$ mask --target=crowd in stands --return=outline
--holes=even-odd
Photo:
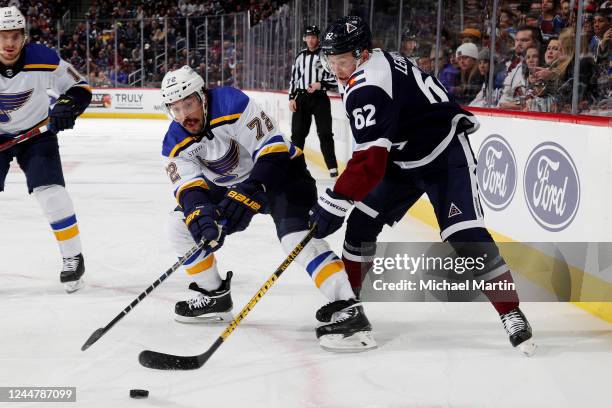
[[[466,19],[464,29],[456,35],[448,32],[443,33],[442,44],[443,51],[438,53],[438,78],[461,104],[473,106],[489,106],[512,110],[571,113],[574,82],[574,67],[576,60],[579,65],[577,109],[579,113],[612,114],[612,55],[610,51],[612,39],[612,0],[600,1],[586,0],[584,4],[579,56],[575,53],[576,10],[570,10],[570,1],[546,0],[530,1],[501,1],[497,16],[493,65],[491,71],[491,31],[487,25],[487,10],[480,8],[480,18]],[[403,39],[400,51],[426,72],[434,72],[436,56],[430,42],[419,43],[420,33],[407,29]],[[477,9],[478,3],[468,1],[468,17],[470,5]]]
[[[500,0],[497,15],[494,52],[491,51],[491,30],[492,2],[472,0],[446,0],[440,52],[435,52],[437,2],[421,0],[406,0],[404,6],[399,51],[426,72],[438,72],[438,79],[462,105],[487,106],[513,110],[548,112],[571,112],[574,83],[574,65],[578,62],[578,112],[612,114],[612,54],[610,48],[612,33],[612,0],[584,0],[580,55],[575,54],[576,8],[570,11],[570,5],[579,3],[566,0]],[[42,43],[58,49],[61,56],[84,74],[89,73],[89,82],[95,86],[156,86],[167,69],[174,69],[188,63],[208,79],[209,86],[227,85],[242,86],[245,56],[246,29],[275,15],[287,0],[173,0],[93,0],[81,14],[86,21],[70,16],[71,2],[67,0],[0,0],[2,6],[17,5],[28,19],[30,41]],[[397,28],[387,23],[373,27],[374,45],[389,48],[391,43],[397,45]],[[278,82],[288,68],[265,60],[273,77],[262,81],[262,87]],[[399,3],[392,0],[377,0],[376,4],[390,11],[387,22],[392,22]],[[367,15],[370,11],[369,1],[350,2],[352,13]],[[455,12],[460,1],[462,5],[461,31]],[[196,27],[204,25],[205,17],[208,22],[205,39]],[[244,12],[237,21],[231,13],[248,11],[249,22]],[[375,21],[383,17],[375,12]],[[293,47],[285,47],[289,56]],[[187,31],[186,16],[191,28]]]

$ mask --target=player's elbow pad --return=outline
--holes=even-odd
[[[66,91],[66,95],[73,97],[76,104],[75,109],[77,113],[77,116],[83,113],[90,103],[92,98],[92,93],[86,89],[82,87],[78,86],[74,86]]]

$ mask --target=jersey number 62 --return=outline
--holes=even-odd
[[[362,108],[357,108],[352,111],[352,114],[354,118],[355,122],[354,124],[356,129],[361,129],[376,124],[376,120],[374,118],[375,110],[375,106],[371,104],[367,104]]]

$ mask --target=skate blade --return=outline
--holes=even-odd
[[[377,344],[370,331],[362,331],[346,337],[341,334],[332,334],[321,336],[319,339],[319,343],[322,348],[327,351],[339,353],[348,353],[361,352],[376,348]]]
[[[527,357],[530,357],[534,355],[536,351],[537,347],[537,345],[531,340],[526,340],[517,346],[517,348],[521,353]]]
[[[65,282],[64,283],[64,288],[67,293],[73,293],[77,291],[82,288],[85,284],[85,282],[84,278],[81,278],[75,281]]]
[[[175,315],[174,320],[180,323],[195,324],[205,324],[224,323],[233,320],[233,316],[231,312],[226,312],[224,313],[217,313],[204,315],[193,317],[189,317],[185,316]]]

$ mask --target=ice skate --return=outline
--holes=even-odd
[[[184,323],[209,323],[229,321],[233,318],[231,311],[233,307],[233,303],[231,298],[230,283],[233,274],[230,270],[227,274],[226,279],[222,281],[222,285],[218,289],[211,291],[207,291],[201,288],[194,282],[189,285],[189,289],[196,292],[194,297],[185,301],[177,302],[175,306],[175,320]]]
[[[355,299],[351,299],[332,302],[324,306],[317,311],[316,316],[318,321],[326,323],[316,328],[316,334],[321,347],[326,350],[336,352],[356,352],[363,351],[378,347],[371,333],[371,326],[364,312],[362,305]]]
[[[84,260],[82,254],[75,255],[77,256],[63,258],[63,266],[60,275],[60,280],[63,284],[67,293],[72,293],[78,290],[84,286],[84,280],[83,276],[85,271]]]
[[[520,308],[517,307],[509,312],[500,315],[501,320],[508,335],[511,345],[521,351],[524,355],[529,357],[533,355],[537,347],[535,343],[532,340],[532,330],[530,325]]]

